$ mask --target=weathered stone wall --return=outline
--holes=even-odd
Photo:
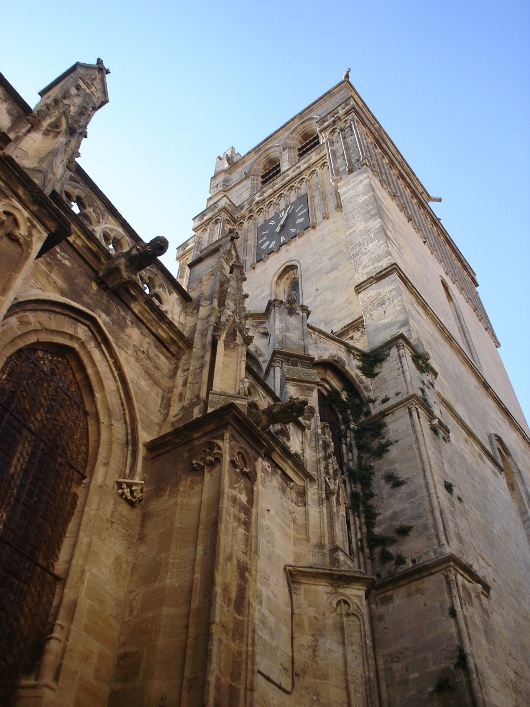
[[[189,295],[153,257],[139,272],[131,264],[144,244],[79,166],[71,171],[68,156],[74,147],[58,130],[57,145],[45,140],[44,160],[31,153],[29,108],[0,80],[7,107],[0,112],[1,148],[17,158],[0,156],[0,294],[3,311],[0,364],[21,346],[44,346],[67,352],[87,404],[90,464],[55,571],[60,578],[42,663],[19,687],[17,704],[52,705],[287,705],[292,703],[334,705],[472,705],[510,707],[530,702],[527,651],[529,548],[528,431],[496,351],[494,335],[475,291],[472,272],[429,211],[427,193],[348,82],[342,82],[243,157],[230,149],[218,160],[207,208],[194,222],[195,236],[178,255],[189,267]],[[74,66],[45,91],[35,129],[39,131],[57,107],[50,99],[65,92],[70,121],[84,102],[85,81],[96,80],[98,101],[87,104],[92,112],[106,100],[103,63]],[[312,225],[260,261],[256,247],[256,226],[307,192]],[[299,159],[300,137],[317,128],[322,142]],[[269,158],[280,159],[281,175],[262,187],[261,176]],[[376,454],[365,451],[369,427],[376,432]]]
[[[21,691],[21,704],[40,695],[43,704],[105,704],[110,687],[141,511],[118,495],[117,479],[142,478],[142,442],[156,435],[167,413],[168,395],[178,356],[159,340],[119,296],[102,288],[97,274],[82,256],[81,249],[67,243],[49,252],[36,262],[17,293],[16,303],[5,316],[1,338],[3,355],[7,356],[21,345],[58,346],[79,356],[89,405],[91,445],[87,483],[79,495],[78,507],[65,542],[57,572],[65,579],[57,609],[56,638],[50,645],[45,674],[40,677],[53,686],[58,678],[58,687],[53,691],[40,683],[29,685]]]

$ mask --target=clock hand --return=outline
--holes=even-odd
[[[278,224],[277,229],[276,227],[276,232],[279,232],[283,225],[288,215],[292,209],[292,205],[291,205],[285,210],[284,214]]]

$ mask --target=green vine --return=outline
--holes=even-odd
[[[358,356],[359,363],[357,367],[366,378],[374,378],[380,373],[374,369],[388,357],[388,351],[376,350],[369,352],[361,352]]]
[[[397,488],[407,483],[407,481],[391,471],[384,474],[384,480],[393,488]]]
[[[348,470],[354,488],[351,495],[351,503],[354,511],[359,514],[363,513],[366,532],[366,545],[372,559],[374,551],[377,547],[382,548],[382,562],[389,561],[395,557],[385,547],[395,542],[395,537],[377,534],[375,530],[378,514],[373,501],[375,494],[372,487],[374,475],[374,462],[382,458],[388,451],[393,442],[385,439],[386,424],[382,418],[368,420],[364,419],[370,416],[371,412],[367,403],[374,403],[374,399],[369,399],[366,403],[357,395],[350,393],[344,395],[336,389],[329,391],[325,402],[336,409],[345,426],[355,425],[354,430],[354,436],[357,453],[357,463],[355,467]]]
[[[468,673],[468,662],[467,655],[462,646],[458,645],[457,648],[458,653],[457,658],[454,664],[455,669],[461,669]]]
[[[451,495],[455,494],[454,493],[454,483],[444,480],[444,486],[447,492]]]
[[[397,535],[404,537],[408,536],[414,527],[414,525],[404,524],[402,524],[397,527],[395,531]]]
[[[449,677],[443,676],[438,677],[438,678],[434,688],[434,693],[441,693],[454,692],[456,688]]]
[[[394,559],[394,554],[385,547],[383,547],[380,552],[379,556],[382,563],[385,564],[389,562]]]
[[[416,368],[422,373],[428,374],[432,372],[432,367],[430,363],[430,354],[426,352],[416,353],[412,355],[412,360]]]
[[[403,566],[407,564],[407,560],[403,554],[399,553],[400,554],[396,555],[394,561],[395,567],[398,567]]]

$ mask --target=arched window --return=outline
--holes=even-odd
[[[515,505],[529,541],[530,543],[530,518],[529,499],[525,493],[524,486],[520,479],[520,472],[511,455],[498,435],[491,435],[490,438],[497,460],[501,462],[505,480],[512,498]]]
[[[470,357],[477,367],[480,367],[480,363],[465,321],[461,311],[447,283],[443,279],[441,280],[445,295],[451,309],[456,326],[460,335],[460,340]]]
[[[301,305],[300,286],[299,271],[297,266],[293,264],[285,267],[278,276],[275,283],[274,294],[275,298],[286,302],[290,302],[297,305]]]
[[[298,149],[298,157],[300,158],[310,152],[317,147],[320,143],[319,135],[313,128],[308,130],[304,131],[300,137],[300,143]]]
[[[77,488],[85,476],[88,452],[88,428],[87,413],[80,387],[69,359],[64,353],[44,349],[27,347],[19,350],[9,357],[0,372],[0,696],[5,697],[13,689],[22,671],[30,671],[40,657],[47,632],[49,618],[58,578],[54,570],[68,526],[77,504]]]
[[[247,348],[246,356],[246,360],[247,364],[261,376],[263,373],[263,368],[257,356],[251,351]]]
[[[340,469],[344,472],[344,453],[343,446],[346,442],[344,426],[337,411],[334,406],[329,396],[326,396],[322,390],[318,390],[318,395],[320,422],[328,425],[333,443],[333,450],[335,457]]]
[[[346,536],[346,541],[343,547],[351,557],[355,557],[361,566],[364,561],[360,556],[358,549],[361,542],[360,509],[352,504],[354,492],[358,492],[350,472],[356,461],[357,453],[355,449],[355,435],[352,430],[352,425],[360,421],[368,407],[357,390],[337,368],[326,362],[320,362],[316,367],[323,383],[318,392],[318,404],[322,438],[328,436],[330,440],[334,459],[341,476],[349,503],[344,516]],[[329,473],[330,464],[324,458],[324,474]],[[323,440],[324,447],[330,443]],[[331,468],[335,464],[331,460]],[[329,456],[324,449],[325,456]]]
[[[264,186],[275,178],[280,174],[281,170],[280,162],[277,157],[272,157],[265,163],[261,177],[261,185]]]

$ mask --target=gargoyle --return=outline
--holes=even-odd
[[[166,253],[169,245],[167,239],[161,236],[157,236],[148,243],[140,242],[135,244],[127,251],[123,254],[123,258],[127,261],[128,266],[132,272],[137,273],[155,262],[156,258]]]
[[[288,402],[276,402],[267,407],[259,411],[248,408],[248,413],[251,418],[260,429],[265,430],[271,425],[281,423],[288,424],[298,419],[303,415],[308,403],[305,399],[291,397]]]
[[[167,239],[158,235],[148,243],[140,242],[136,243],[127,251],[115,257],[104,269],[101,274],[102,279],[113,289],[128,281],[132,280],[137,274],[150,265],[154,263],[156,259],[167,251],[169,245]]]

